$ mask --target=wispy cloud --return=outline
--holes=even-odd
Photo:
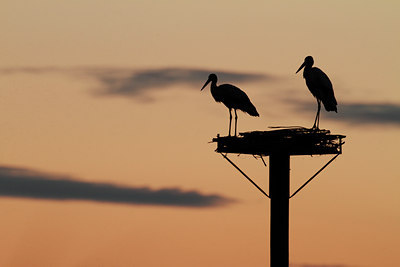
[[[207,79],[210,73],[216,73],[221,81],[225,81],[230,83],[245,82],[266,81],[274,79],[273,75],[269,75],[258,73],[234,72],[229,71],[193,68],[184,68],[176,67],[152,69],[138,69],[101,67],[87,67],[67,68],[47,67],[41,68],[26,67],[22,68],[12,68],[0,69],[0,73],[5,74],[21,73],[40,74],[54,72],[62,72],[72,75],[77,75],[92,78],[99,83],[98,93],[106,95],[117,95],[134,98],[141,100],[147,100],[152,99],[151,91],[160,90],[170,90],[177,86],[184,86],[190,90],[197,89],[198,91]]]
[[[356,103],[351,104],[343,104],[339,106],[338,114],[330,115],[330,117],[340,120],[344,120],[352,123],[359,124],[387,124],[396,125],[400,126],[400,104],[396,104],[374,103],[370,104]]]
[[[170,206],[193,207],[210,207],[223,205],[232,202],[232,200],[219,195],[208,195],[195,191],[184,191],[180,189],[151,189],[147,187],[127,187],[104,183],[94,183],[74,180],[64,176],[46,174],[31,170],[22,168],[16,168],[4,166],[0,166],[0,196],[37,199],[58,200],[77,200],[116,203],[140,205],[155,205]]]
[[[109,72],[97,73],[96,76],[97,80],[101,82],[103,93],[136,97],[139,96],[148,95],[149,90],[167,90],[181,85],[185,86],[189,89],[196,89],[200,90],[201,87],[207,79],[210,73],[214,72],[223,80],[231,82],[250,82],[269,79],[272,77],[262,74],[243,73],[237,72],[217,71],[201,69],[179,68],[165,68],[161,69],[151,69],[127,73]]]
[[[355,126],[368,125],[389,125],[400,126],[400,104],[380,103],[339,103],[338,108],[338,113],[329,112],[322,115],[325,117],[343,122],[350,123]],[[317,105],[313,102],[299,102],[291,101],[296,104],[297,109],[303,111],[312,112],[316,112]]]
[[[36,74],[42,74],[46,73],[53,72],[70,71],[71,70],[66,68],[50,67],[12,67],[8,68],[0,68],[0,74],[4,75],[11,74],[25,73]]]

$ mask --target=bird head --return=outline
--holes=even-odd
[[[297,73],[304,67],[306,66],[311,67],[314,63],[313,57],[311,56],[307,56],[304,61],[303,63],[296,72]]]
[[[201,89],[202,90],[211,82],[215,82],[215,83],[217,82],[217,78],[216,74],[213,74],[213,73],[209,75],[208,79]]]

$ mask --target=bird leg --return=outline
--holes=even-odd
[[[321,106],[321,100],[319,100],[318,103],[318,114],[317,125],[317,129],[319,129],[320,116]]]
[[[235,113],[235,138],[237,135],[237,118],[238,118],[236,109],[234,109]]]
[[[318,108],[314,124],[313,129],[317,129],[318,131],[319,127],[319,121],[320,113],[321,105],[321,101],[317,99]]]
[[[229,126],[229,136],[231,136],[231,125],[232,119],[231,108],[229,108],[230,119]]]

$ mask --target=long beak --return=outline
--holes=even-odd
[[[305,61],[299,68],[296,72],[296,75],[305,65]]]
[[[208,79],[201,89],[201,91],[208,85],[211,81],[212,80]]]

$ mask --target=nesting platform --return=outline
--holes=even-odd
[[[311,155],[334,154],[342,154],[343,139],[347,136],[335,134],[331,134],[329,130],[321,129],[313,129],[301,127],[289,127],[287,128],[279,128],[266,131],[256,131],[239,133],[239,136],[226,136],[222,137],[218,135],[212,141],[217,143],[217,147],[216,152],[223,153],[229,153],[246,154],[268,156],[272,154],[282,153],[290,155]]]

